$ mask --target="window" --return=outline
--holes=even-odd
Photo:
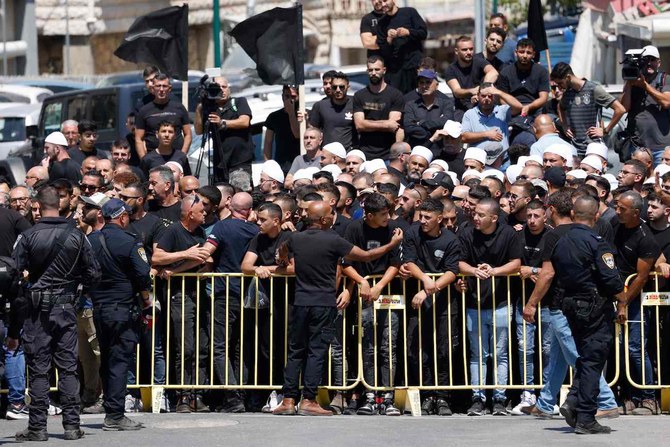
[[[72,98],[68,98],[67,109],[67,119],[72,119],[78,122],[82,120],[87,119],[86,109],[87,96],[76,96]]]
[[[98,130],[115,129],[116,127],[116,116],[117,104],[116,95],[112,93],[97,95],[92,97],[91,107],[92,115],[91,120],[97,124]]]
[[[42,117],[43,121],[42,127],[44,132],[43,135],[46,136],[52,132],[60,130],[60,125],[62,121],[61,116],[62,112],[63,104],[62,102],[54,102],[46,105],[44,109],[44,112]]]

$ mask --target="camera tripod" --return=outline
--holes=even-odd
[[[208,184],[213,186],[216,182],[214,171],[213,160],[215,152],[220,146],[220,136],[216,126],[208,120],[206,120],[203,127],[204,131],[202,135],[202,139],[200,147],[200,152],[194,174],[196,178],[200,179],[200,175],[202,168],[205,151],[208,141],[210,142],[208,154],[207,172],[208,176]]]

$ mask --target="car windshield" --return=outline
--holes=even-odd
[[[7,142],[22,141],[26,139],[25,122],[25,118],[13,117],[11,118],[0,118],[0,142]]]

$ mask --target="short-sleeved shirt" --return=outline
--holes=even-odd
[[[68,180],[75,185],[78,184],[81,179],[81,165],[70,158],[68,158],[61,161],[51,161],[49,168],[49,179],[54,180],[63,178]]]
[[[627,228],[620,224],[615,235],[614,242],[616,249],[616,263],[624,281],[629,276],[637,272],[637,265],[638,259],[651,259],[656,260],[660,254],[661,250],[652,232],[646,224],[640,222],[640,225],[633,228]]]
[[[346,103],[341,105],[335,103],[329,98],[325,98],[315,103],[312,108],[309,114],[309,122],[311,126],[319,128],[323,131],[323,145],[335,142],[340,142],[347,149],[358,147],[358,136],[353,119],[353,99],[347,97]]]
[[[369,86],[364,89],[358,91],[354,94],[353,107],[353,113],[363,112],[365,120],[388,120],[390,112],[403,112],[404,104],[403,94],[397,89],[388,84],[380,93],[374,93],[370,90]],[[390,147],[396,140],[395,133],[391,132],[373,131],[375,132],[359,132],[359,147],[365,154],[368,160],[377,158],[388,159],[390,154]]]
[[[448,82],[453,79],[457,80],[461,88],[466,89],[472,88],[480,85],[484,78],[485,74],[484,70],[487,65],[491,65],[484,59],[477,59],[473,58],[472,64],[467,67],[461,67],[457,61],[448,66],[445,72],[445,81]],[[460,120],[464,112],[475,106],[471,101],[470,97],[466,98],[455,98],[455,106],[456,110],[462,112],[455,117]]]
[[[500,73],[500,71],[508,65],[508,64],[499,59],[497,56],[494,56],[493,60],[489,60],[484,56],[483,52],[478,53],[474,54],[473,58],[483,59],[485,61],[489,63]]]
[[[258,266],[271,266],[276,265],[276,259],[277,251],[280,245],[290,239],[292,232],[290,231],[280,231],[276,238],[270,238],[267,234],[259,233],[250,241],[247,251],[256,254],[258,258],[254,264]]]
[[[372,228],[362,219],[350,223],[345,234],[345,239],[364,250],[368,250],[380,247],[386,245],[391,241],[394,229],[398,227],[397,221],[390,220],[387,227]],[[389,252],[385,254],[376,260],[365,263],[354,261],[350,263],[361,276],[383,274],[389,266],[394,265],[399,266],[401,263],[401,252],[399,247],[395,247]]]
[[[170,206],[165,207],[160,205],[156,200],[149,200],[147,203],[147,211],[152,214],[158,217],[171,224],[179,221],[181,216],[181,201],[178,201],[174,204]]]
[[[302,155],[299,155],[295,157],[288,172],[288,173],[293,175],[300,169],[304,169],[310,167],[315,167],[320,168],[321,164],[320,163],[320,157],[316,156],[310,160],[306,153]]]
[[[495,129],[500,130],[503,135],[502,141],[500,143],[505,151],[509,146],[509,123],[512,116],[512,112],[510,106],[506,105],[496,105],[491,113],[488,115],[483,114],[480,109],[476,107],[465,112],[462,122],[462,132],[482,132]],[[491,141],[492,140],[484,140],[471,145],[476,147],[483,143]]]
[[[131,221],[128,227],[128,231],[138,236],[143,244],[149,260],[151,260],[153,252],[153,246],[162,236],[162,235],[170,223],[153,214],[147,213],[140,219]]]
[[[147,150],[153,150],[158,147],[158,139],[156,134],[160,124],[165,121],[173,123],[176,128],[176,137],[172,145],[173,149],[177,150],[181,150],[184,141],[181,129],[185,126],[190,126],[190,118],[187,110],[180,102],[170,99],[166,104],[158,104],[152,101],[141,107],[135,119],[135,124],[136,128],[145,131],[144,139]]]
[[[17,238],[21,233],[31,227],[30,223],[20,214],[14,210],[0,207],[0,256],[11,257],[14,245]]]
[[[140,168],[147,178],[149,175],[149,171],[155,167],[164,165],[168,162],[173,161],[179,164],[182,168],[185,176],[191,176],[191,170],[187,155],[179,149],[173,149],[171,153],[167,155],[163,155],[158,152],[158,150],[154,150],[146,154],[146,156],[140,161]]]
[[[265,127],[274,132],[274,138],[275,152],[272,158],[277,161],[284,171],[288,170],[294,158],[300,154],[300,146],[299,139],[294,136],[291,128],[288,114],[284,108],[271,112],[268,116],[265,123]]]
[[[567,125],[572,131],[574,136],[572,143],[577,149],[579,155],[583,157],[585,153],[587,145],[592,142],[602,142],[602,139],[591,139],[587,134],[588,128],[599,126],[600,109],[610,107],[615,100],[613,96],[606,92],[602,86],[591,81],[586,81],[581,89],[578,92],[571,88],[567,89],[563,95],[560,102],[561,107],[565,113]]]
[[[157,242],[157,247],[167,252],[173,253],[184,251],[196,245],[203,246],[206,240],[204,231],[199,227],[192,232],[187,230],[179,220],[167,227]],[[171,294],[181,293],[182,277],[177,277],[171,280]],[[190,292],[194,292],[196,287],[196,280],[192,278],[186,278],[184,282],[186,290]],[[175,268],[188,261],[181,260],[168,266],[168,267]],[[196,272],[201,266],[195,266],[185,272]]]
[[[90,156],[94,156],[100,159],[105,158],[110,159],[111,157],[109,152],[105,150],[94,148],[90,151],[82,151],[78,145],[67,150],[68,154],[73,161],[81,166],[86,158]]]
[[[661,230],[657,230],[650,226],[650,230],[654,236],[658,245],[660,246],[661,252],[665,252],[670,245],[670,227],[667,227]]]
[[[439,235],[435,237],[430,236],[423,232],[418,224],[409,228],[405,234],[403,242],[403,262],[414,262],[424,273],[438,273],[451,272],[456,275],[459,272],[458,263],[461,257],[461,251],[458,239],[455,235],[446,229],[442,229]]]
[[[670,109],[664,108],[658,105],[651,95],[647,94],[642,88],[636,87],[632,87],[631,92],[631,109],[629,116],[634,115],[634,128],[636,136],[643,147],[647,147],[655,151],[663,150],[666,146],[670,146]],[[670,91],[670,85],[667,75],[663,74],[667,78],[663,81],[660,76],[650,83],[656,90],[665,93]]]
[[[222,163],[226,166],[228,170],[252,161],[254,156],[254,146],[251,135],[251,125],[250,127],[239,129],[232,129],[227,127],[218,131],[220,141],[221,153],[223,157]],[[240,118],[242,116],[249,116],[250,122],[253,117],[246,98],[231,98],[226,104],[219,108],[219,112],[223,120],[232,120]]]
[[[547,69],[536,63],[531,63],[530,70],[521,70],[517,62],[504,67],[500,73],[496,85],[502,91],[508,93],[515,97],[523,105],[529,104],[539,98],[539,92],[550,92],[549,75]],[[538,109],[533,114],[539,114],[542,109]]]
[[[563,225],[559,225],[553,229],[548,231],[545,236],[543,249],[541,253],[541,262],[551,262],[551,260],[555,246],[558,240],[569,231],[573,224],[565,224]],[[545,304],[552,310],[560,310],[563,296],[561,284],[555,276],[546,294]]]
[[[342,238],[331,230],[309,229],[302,232],[293,233],[288,243],[289,250],[295,262],[296,288],[294,306],[315,306],[336,307],[336,276],[338,261],[350,253],[353,248],[353,244]],[[318,251],[315,247],[319,247]]]
[[[530,155],[538,155],[542,158],[546,149],[551,146],[557,144],[561,144],[565,145],[571,149],[573,156],[577,156],[577,152],[576,148],[563,139],[557,134],[550,133],[552,134],[546,134],[540,137],[536,142],[531,145],[530,150]]]
[[[371,33],[376,40],[377,34],[377,27],[379,20],[385,15],[382,13],[377,13],[376,11],[372,11],[364,16],[361,20],[360,25],[360,33]],[[377,48],[377,50],[367,50],[367,57],[374,55],[380,54],[380,52]]]

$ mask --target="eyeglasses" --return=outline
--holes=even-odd
[[[347,89],[347,86],[345,85],[331,85],[331,89],[336,90],[341,90],[343,91]]]
[[[119,194],[119,198],[124,201],[132,199],[137,199],[141,197],[142,196],[129,196],[121,194]]]
[[[100,187],[93,185],[88,185],[80,183],[79,186],[81,190],[86,191],[96,191],[101,188]]]

